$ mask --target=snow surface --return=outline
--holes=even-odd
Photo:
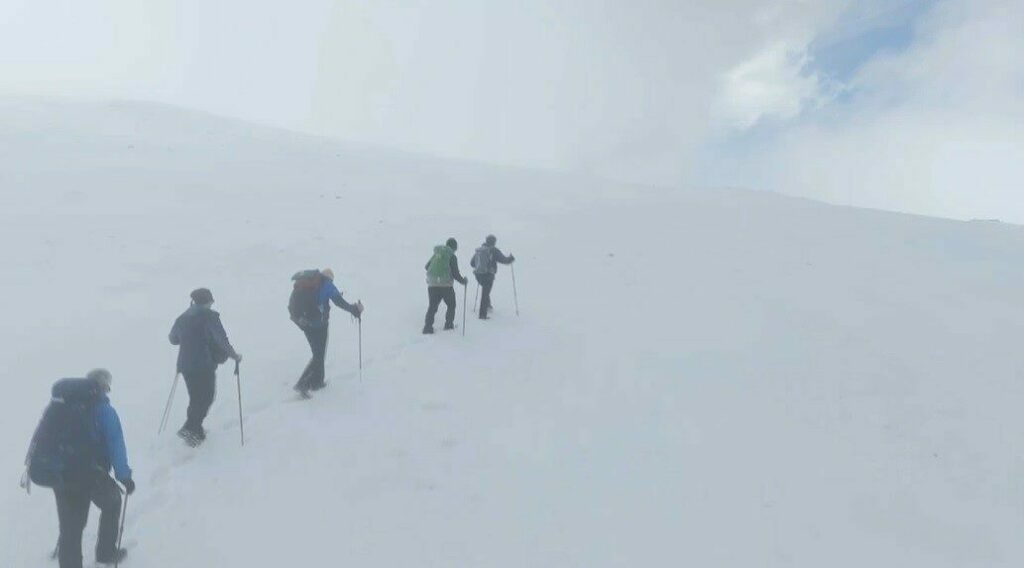
[[[122,417],[139,488],[130,503],[126,534],[130,568],[307,566],[510,567],[535,566],[923,567],[1020,566],[1024,560],[1021,354],[1024,229],[1003,224],[958,222],[843,208],[751,191],[662,191],[553,174],[446,161],[346,145],[157,105],[0,100],[0,306],[6,375],[0,461],[9,483],[1,484],[0,567],[45,567],[57,532],[51,492],[36,487],[30,497],[17,488],[25,447],[54,380],[105,365],[115,373],[113,400]],[[172,435],[184,417],[185,395],[179,388],[169,435],[156,435],[176,356],[165,335],[197,286],[211,287],[231,338],[242,354],[247,445],[239,448],[234,383],[228,367],[222,366],[208,443],[196,452]],[[419,335],[426,300],[422,267],[433,245],[455,235],[461,264],[489,231],[515,256],[522,316],[515,318],[509,271],[499,273],[493,321],[468,320],[468,334]],[[295,401],[290,387],[308,359],[307,345],[285,314],[291,274],[302,268],[332,266],[346,298],[365,302],[363,381],[356,370],[356,325],[336,311],[328,359],[329,388],[307,402]],[[97,514],[94,509],[83,549],[90,556]]]

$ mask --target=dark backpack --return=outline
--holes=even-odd
[[[37,427],[30,446],[28,460],[29,477],[34,484],[45,487],[60,488],[70,485],[86,483],[93,472],[101,469],[102,454],[94,420],[94,409],[103,394],[97,382],[87,379],[62,379],[53,385],[51,393],[52,397]]]
[[[321,320],[322,316],[318,303],[319,292],[322,281],[322,274],[316,269],[297,272],[292,278],[294,283],[288,306],[290,318],[299,325],[308,325]]]
[[[482,246],[477,248],[471,261],[471,265],[474,269],[474,274],[488,274],[493,273],[496,265],[493,256],[494,248],[487,246]]]

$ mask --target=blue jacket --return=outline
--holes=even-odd
[[[358,317],[359,313],[355,305],[349,303],[344,300],[341,293],[332,281],[324,277],[319,290],[317,303],[321,313],[323,322],[326,323],[329,319],[330,311],[332,302],[340,308]]]
[[[108,396],[102,396],[94,408],[94,422],[96,430],[97,440],[105,458],[105,462],[100,465],[109,471],[112,466],[117,480],[123,482],[132,478],[132,473],[127,460],[127,452],[120,420],[118,414],[111,405]]]

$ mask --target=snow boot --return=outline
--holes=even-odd
[[[101,555],[96,555],[96,562],[105,565],[111,565],[123,561],[127,555],[127,549],[121,548],[109,554]]]
[[[187,445],[194,448],[199,446],[205,438],[205,433],[197,433],[186,427],[182,427],[178,432],[177,435],[184,440]]]
[[[433,327],[427,326],[428,327],[424,327],[422,333],[425,334],[431,334],[435,333]]]
[[[455,329],[455,325],[453,324],[445,324],[443,329],[446,330],[453,330]]]

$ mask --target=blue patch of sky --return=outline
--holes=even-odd
[[[855,2],[833,27],[820,35],[809,47],[808,60],[802,72],[807,76],[814,74],[831,86],[830,102],[840,104],[851,101],[857,93],[846,86],[855,73],[872,59],[881,55],[899,53],[910,47],[915,39],[915,25],[939,0],[882,0],[878,2]],[[694,181],[702,185],[744,186],[749,180],[743,179],[737,165],[744,163],[744,157],[760,153],[769,148],[791,127],[794,119],[777,119],[765,117],[749,128],[707,141],[701,149],[698,161],[703,167],[699,168]],[[827,122],[830,115],[841,111],[841,106],[826,105],[813,110],[817,119]]]
[[[809,74],[816,73],[827,81],[845,83],[865,64],[877,56],[886,53],[898,53],[908,48],[914,42],[914,24],[940,0],[890,0],[871,10],[858,10],[857,3],[839,20],[833,29],[820,36],[810,45],[808,62],[803,72]]]
[[[899,53],[910,47],[915,39],[915,25],[939,0],[880,0],[857,2],[829,29],[820,34],[808,47],[808,59],[802,71],[806,76],[815,75],[823,82],[831,103],[851,102],[857,92],[849,88],[849,82],[859,69],[876,57]],[[792,120],[765,118],[732,140],[751,147],[771,141],[780,131],[788,127]],[[827,105],[812,109],[821,119],[838,109]]]

